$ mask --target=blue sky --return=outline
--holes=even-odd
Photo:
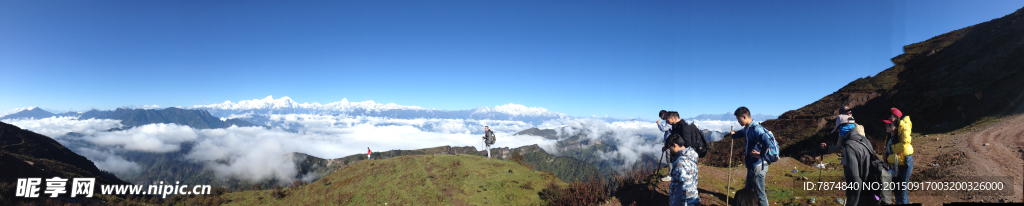
[[[55,110],[109,109],[127,105],[183,106],[286,96],[300,102],[335,102],[343,98],[456,110],[513,103],[579,116],[653,117],[659,109],[677,110],[684,116],[732,111],[739,106],[748,106],[752,112],[777,115],[815,101],[859,77],[871,76],[893,65],[889,59],[903,52],[902,47],[946,32],[1004,16],[1024,6],[1024,1],[901,1],[883,2],[755,1],[702,2],[698,1],[593,2],[513,1],[314,1],[292,2],[270,1],[2,1],[0,10],[0,110],[31,106]]]

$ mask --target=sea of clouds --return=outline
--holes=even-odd
[[[230,177],[258,181],[275,178],[289,182],[298,175],[291,153],[298,152],[329,159],[364,153],[367,147],[375,151],[420,149],[441,146],[473,146],[481,149],[483,126],[489,126],[500,138],[493,147],[517,147],[536,144],[557,156],[556,140],[530,135],[518,135],[514,133],[530,128],[555,129],[561,139],[577,135],[597,141],[616,145],[617,150],[598,154],[601,158],[621,160],[630,165],[646,153],[654,154],[659,151],[662,133],[654,122],[638,121],[612,121],[596,118],[564,118],[548,120],[536,125],[520,121],[503,120],[447,119],[402,119],[366,116],[296,114],[272,114],[265,118],[267,122],[253,122],[273,126],[236,127],[213,129],[195,129],[184,125],[168,124],[151,124],[119,130],[122,126],[118,120],[102,119],[77,120],[73,117],[55,117],[39,119],[7,119],[2,121],[48,136],[70,147],[95,163],[101,169],[118,174],[128,174],[140,171],[139,165],[117,155],[118,150],[154,153],[178,152],[183,143],[195,143],[185,156],[186,160],[204,164],[219,177]],[[700,128],[727,132],[730,126],[739,126],[733,121],[695,121]],[[86,146],[67,142],[88,142]],[[65,135],[72,132],[80,135]]]

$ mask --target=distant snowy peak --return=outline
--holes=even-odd
[[[40,119],[55,116],[55,114],[44,110],[38,107],[27,107],[23,108],[18,108],[10,110],[1,115],[0,114],[0,119],[20,119],[25,118],[36,119]]]
[[[506,105],[499,105],[492,108],[485,107],[481,107],[474,109],[473,114],[492,113],[502,113],[507,114],[513,116],[538,116],[561,117],[568,117],[567,115],[550,111],[544,108],[538,107],[527,107],[523,105],[513,104],[511,103]]]
[[[269,96],[263,99],[244,100],[237,102],[226,101],[218,104],[204,105],[194,105],[191,109],[204,109],[210,111],[214,116],[227,117],[232,115],[253,114],[296,114],[349,115],[385,116],[397,118],[454,118],[485,119],[520,119],[524,118],[531,119],[539,118],[544,119],[563,118],[568,116],[564,114],[550,111],[540,107],[531,107],[515,104],[500,105],[493,107],[481,107],[469,110],[444,110],[414,106],[399,105],[394,103],[382,104],[370,100],[358,102],[351,102],[346,99],[336,102],[322,104],[317,102],[309,103],[299,103],[286,96],[278,99]]]
[[[141,106],[125,106],[119,107],[117,108],[130,109],[160,109],[164,108],[159,106],[160,105],[143,105]]]
[[[0,118],[1,118],[8,115],[17,113],[28,110],[38,109],[39,108],[34,106],[32,107],[27,107],[11,109],[1,114],[0,113]]]
[[[226,101],[220,104],[202,105],[196,105],[191,108],[198,109],[240,110],[263,110],[286,109],[306,109],[319,110],[342,111],[352,111],[359,109],[370,111],[377,111],[403,109],[408,110],[428,110],[421,107],[413,106],[403,106],[392,103],[386,104],[380,104],[370,100],[359,102],[350,102],[346,99],[336,102],[325,104],[321,104],[317,102],[311,103],[299,103],[286,96],[275,100],[272,95],[262,99],[244,100],[237,103]]]

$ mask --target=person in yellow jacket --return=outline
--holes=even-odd
[[[904,116],[901,111],[896,108],[890,108],[891,116],[885,120],[887,133],[889,134],[886,157],[888,163],[897,165],[895,169],[896,174],[893,175],[893,181],[899,185],[909,182],[909,177],[913,168],[914,163],[913,158],[913,148],[911,144],[912,139],[911,135],[912,129],[912,124],[909,116]],[[907,188],[897,187],[895,190],[895,204],[909,204],[908,193]]]

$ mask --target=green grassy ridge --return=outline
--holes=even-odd
[[[513,154],[518,154],[523,155],[523,162],[533,166],[535,170],[542,171],[549,171],[553,173],[560,179],[567,181],[583,181],[594,176],[601,176],[602,174],[598,167],[588,162],[569,156],[559,156],[553,155],[541,149],[537,144],[513,148],[492,148],[491,150],[493,159],[500,160],[511,160]],[[465,155],[486,156],[486,151],[477,151],[475,147],[466,146],[462,147],[441,146],[439,147],[428,148],[413,150],[393,150],[377,152],[373,152],[371,156],[374,159],[388,159],[398,157],[414,155],[437,155],[441,154],[452,155]],[[340,158],[326,160],[328,163],[319,168],[331,168],[344,167],[365,160],[366,154],[356,154]],[[317,170],[327,175],[333,170]],[[324,161],[324,159],[309,156],[317,161]]]
[[[327,204],[350,205],[423,205],[482,205],[486,204],[509,205],[543,205],[538,193],[549,184],[564,184],[556,177],[548,173],[537,171],[512,162],[486,158],[474,155],[411,155],[379,160],[361,161],[345,167],[315,182],[303,186],[286,188],[281,190],[285,195],[282,199],[273,196],[274,190],[248,191],[223,194],[221,198],[228,199],[232,205],[318,205]]]

